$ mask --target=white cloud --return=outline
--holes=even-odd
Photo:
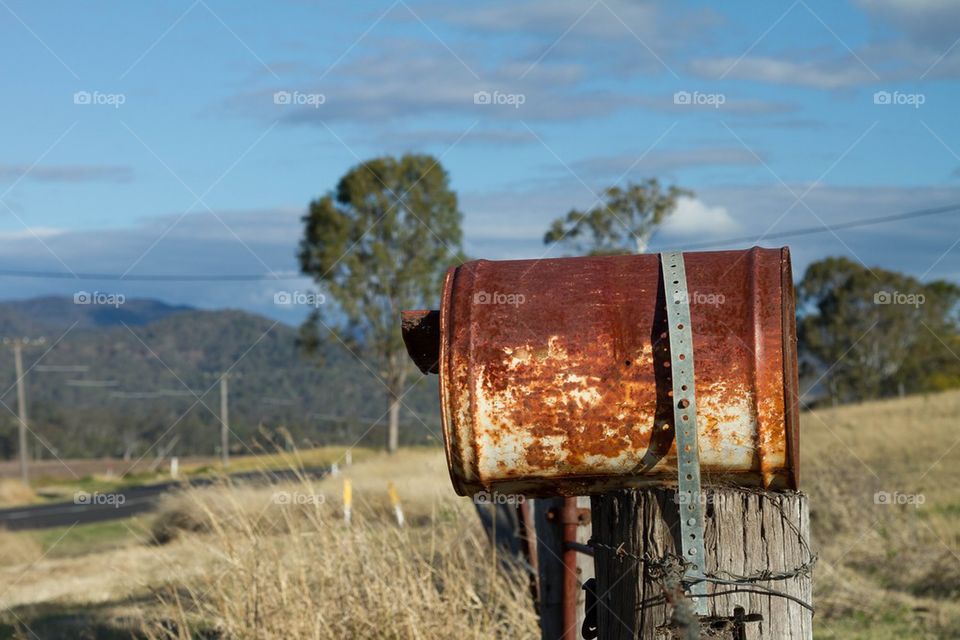
[[[739,229],[739,225],[729,213],[726,207],[720,206],[709,206],[698,198],[684,198],[678,199],[676,211],[662,225],[660,231],[665,234],[687,238],[695,237],[707,240],[735,232]]]

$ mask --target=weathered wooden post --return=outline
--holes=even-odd
[[[672,562],[682,555],[678,525],[684,507],[674,489],[658,488],[618,491],[593,497],[594,519],[603,526],[595,527],[593,542],[601,606],[597,609],[602,639],[666,638],[787,639],[812,639],[812,616],[807,607],[812,601],[810,571],[815,560],[809,547],[809,516],[805,497],[795,492],[773,492],[735,488],[705,489],[705,547],[708,602],[699,633],[685,636],[683,621],[674,621],[677,592],[670,589]],[[742,611],[743,622],[736,622],[738,609]]]
[[[812,637],[811,568],[806,497],[796,492],[799,465],[795,319],[789,251],[756,248],[744,251],[467,263],[448,272],[440,312],[410,312],[403,319],[408,351],[423,371],[439,372],[445,444],[453,486],[463,496],[485,491],[543,496],[592,494],[593,537],[588,547],[567,542],[564,548],[593,553],[596,563],[597,620],[600,638],[655,638],[808,639]],[[579,630],[563,625],[562,638],[576,638]]]

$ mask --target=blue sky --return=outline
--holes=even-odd
[[[441,157],[461,198],[467,252],[476,258],[536,258],[560,253],[541,244],[548,222],[573,207],[589,207],[606,185],[654,176],[696,192],[652,241],[653,250],[747,235],[773,247],[764,234],[960,202],[960,137],[956,115],[960,69],[960,6],[946,0],[764,3],[550,2],[545,0],[463,3],[417,2],[316,3],[297,0],[242,5],[211,0],[155,3],[1,1],[0,6],[0,92],[0,271],[60,271],[67,279],[0,276],[4,299],[99,290],[207,307],[240,307],[296,323],[305,311],[272,304],[275,291],[309,288],[305,279],[234,283],[157,283],[130,279],[155,274],[294,274],[301,215],[310,200],[328,190],[351,165],[371,156],[417,150]],[[960,280],[960,226],[956,212],[914,220],[802,237],[792,241],[797,271],[819,257],[839,254],[921,277]],[[74,273],[128,274],[122,281],[76,281]],[[498,104],[477,104],[476,93],[488,92]]]

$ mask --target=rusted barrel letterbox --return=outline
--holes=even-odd
[[[671,353],[666,306],[670,303],[671,283],[665,283],[659,254],[507,261],[473,261],[448,270],[439,312],[405,312],[403,333],[411,355],[423,371],[439,372],[443,430],[449,468],[456,491],[464,496],[483,491],[579,495],[618,488],[675,482],[678,473],[671,371]],[[695,364],[696,432],[700,470],[706,482],[796,489],[798,476],[798,417],[795,312],[789,249],[683,253]]]

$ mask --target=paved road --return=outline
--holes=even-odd
[[[10,508],[0,510],[0,528],[11,530],[38,529],[86,524],[130,517],[153,509],[162,495],[173,490],[189,486],[206,486],[219,481],[214,478],[195,478],[181,482],[169,482],[147,485],[133,486],[107,493],[98,493],[88,498],[56,503]],[[297,472],[290,470],[264,472],[260,471],[230,474],[231,480],[262,484],[298,480]],[[303,472],[311,478],[321,478],[329,472],[327,468],[311,468]]]

